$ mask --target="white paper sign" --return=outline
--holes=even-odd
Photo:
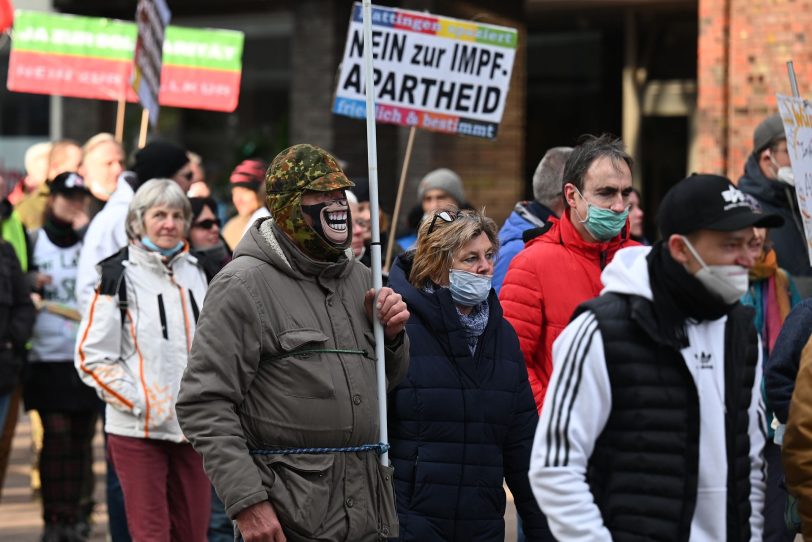
[[[794,177],[798,204],[802,220],[809,259],[812,265],[812,106],[804,99],[777,95],[777,99],[780,115],[782,119],[787,140],[787,145]]]
[[[517,30],[511,28],[437,16],[427,13],[372,6],[372,39],[376,116],[378,122],[410,126],[441,132],[494,139],[505,108],[518,38]],[[356,1],[353,9],[333,107],[333,113],[356,118],[365,118],[365,94],[363,60],[363,34],[362,5]]]

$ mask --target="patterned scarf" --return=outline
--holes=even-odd
[[[487,300],[474,307],[468,315],[462,314],[457,307],[457,310],[461,323],[465,329],[468,346],[473,358],[477,346],[479,337],[483,334],[489,318],[489,306]]]
[[[762,290],[763,294],[763,327],[760,331],[767,347],[767,353],[771,352],[784,321],[791,310],[789,279],[785,271],[778,267],[776,254],[774,250],[770,250],[759,259],[749,271],[750,283],[763,282]]]

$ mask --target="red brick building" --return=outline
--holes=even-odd
[[[707,171],[723,172],[736,181],[741,174],[746,158],[752,150],[752,136],[754,128],[766,116],[777,111],[775,93],[792,94],[785,62],[793,60],[801,95],[808,97],[812,84],[812,44],[808,40],[808,31],[812,22],[812,0],[699,0],[699,23],[697,119],[697,132],[694,149],[697,168]]]

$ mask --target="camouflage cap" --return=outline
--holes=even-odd
[[[348,179],[341,169],[336,160],[331,154],[317,146],[308,144],[299,144],[288,148],[277,155],[271,163],[266,176],[266,191],[268,196],[308,190],[315,191],[328,191],[353,187],[354,183]]]

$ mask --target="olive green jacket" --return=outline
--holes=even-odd
[[[310,447],[348,447],[379,442],[379,432],[373,333],[362,302],[371,282],[369,270],[352,258],[331,264],[313,261],[300,252],[273,224],[272,218],[254,224],[239,244],[233,259],[212,281],[201,312],[188,366],[183,377],[176,409],[182,429],[204,460],[206,470],[231,519],[248,506],[268,499],[275,508],[288,540],[374,540],[398,535],[391,467],[381,467],[376,452],[275,455],[251,455],[249,450]],[[391,390],[407,373],[409,340],[404,334],[386,349],[387,384]]]

